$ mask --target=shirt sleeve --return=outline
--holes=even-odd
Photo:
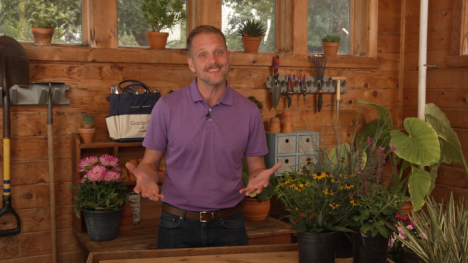
[[[250,128],[249,139],[245,155],[249,157],[254,157],[267,155],[268,151],[266,140],[265,130],[264,127],[262,117],[259,110],[255,109],[251,115],[250,122]]]

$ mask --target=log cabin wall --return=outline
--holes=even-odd
[[[53,45],[49,47],[40,47],[24,42],[30,61],[30,81],[63,81],[71,87],[67,95],[71,105],[53,107],[57,219],[58,262],[85,262],[73,234],[72,225],[72,208],[71,173],[73,134],[77,133],[82,114],[92,114],[96,116],[97,140],[109,140],[104,117],[109,114],[109,97],[111,85],[126,79],[137,79],[158,90],[164,95],[188,85],[195,77],[186,64],[187,52],[182,50],[151,51],[145,48],[113,48],[111,44],[104,48],[90,48],[85,46]],[[378,32],[375,58],[341,56],[329,60],[325,76],[345,76],[348,80],[347,88],[350,92],[341,95],[340,123],[342,127],[341,134],[348,141],[351,137],[360,107],[357,100],[368,100],[389,107],[397,126],[401,125],[401,117],[415,116],[417,79],[417,47],[419,12],[419,2],[402,0],[403,10],[399,1],[378,0]],[[0,237],[0,262],[50,262],[51,258],[47,148],[47,110],[45,106],[11,106],[12,203],[21,219],[22,229],[19,235]],[[428,70],[428,102],[437,100],[456,128],[465,150],[468,145],[464,117],[466,101],[456,99],[457,94],[466,95],[462,90],[465,73],[462,68],[448,69],[444,59],[449,55],[452,3],[457,0],[433,0],[430,5],[429,64],[439,64],[441,68]],[[286,107],[286,99],[283,95],[277,110],[272,110],[271,97],[263,86],[267,77],[273,74],[272,64],[274,53],[247,54],[242,52],[232,52],[233,59],[228,81],[233,88],[245,96],[254,96],[263,103],[262,117],[266,126],[270,118],[279,115]],[[307,129],[303,117],[315,131],[325,131],[327,144],[333,145],[332,119],[336,116],[335,95],[325,94],[322,112],[317,112],[317,96],[307,95],[306,105],[300,95],[294,95],[291,108],[293,114],[295,129]],[[285,45],[280,52],[280,75],[295,74],[316,75],[305,55],[293,51],[305,46],[293,41],[292,46]],[[439,180],[435,193],[439,196],[446,195],[448,190],[455,189],[462,194],[468,183],[466,179],[462,184],[453,181],[465,173],[457,166],[448,166],[441,169],[444,174],[455,172],[452,179]],[[359,119],[360,126],[376,117],[375,111],[365,109]],[[209,17],[192,19],[189,23],[216,23],[220,21]],[[93,45],[106,40],[90,39],[89,43]],[[285,6],[299,1],[277,1]],[[1,221],[0,228],[8,227],[9,221]],[[296,30],[290,38],[302,35]],[[400,32],[404,32],[405,38],[400,40]],[[300,12],[301,8],[296,6],[295,11]],[[438,101],[442,97],[444,103]]]
[[[462,8],[465,1],[459,0],[429,0],[428,23],[427,52],[427,64],[426,103],[434,103],[445,113],[458,136],[466,159],[468,147],[468,115],[466,83],[467,76],[468,56],[460,56],[460,24],[462,20]],[[420,5],[420,1],[403,0],[402,19],[406,25],[404,35],[404,43],[402,47],[404,54],[403,73],[401,79],[403,85],[402,104],[403,108],[402,113],[403,118],[417,116],[418,62]],[[468,180],[466,172],[462,164],[456,163],[449,165],[443,163],[439,170],[435,188],[432,194],[436,200],[448,200],[450,193],[454,193],[455,201],[460,196],[468,197]]]

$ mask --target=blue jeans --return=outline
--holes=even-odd
[[[209,222],[201,222],[197,220],[189,219],[168,214],[162,211],[159,223],[157,249],[178,248],[207,247],[224,246],[234,246],[249,245],[242,212],[232,216],[223,218]]]

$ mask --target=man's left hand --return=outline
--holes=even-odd
[[[265,169],[258,173],[252,176],[252,177],[249,181],[247,187],[244,188],[239,191],[239,193],[243,193],[247,196],[255,192],[256,190],[257,194],[260,194],[263,190],[263,189],[269,185],[269,181],[271,176],[273,175],[275,171],[279,169],[282,165],[281,163],[276,163],[273,167],[269,169]]]

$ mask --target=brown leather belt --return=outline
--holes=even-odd
[[[185,210],[177,208],[169,205],[163,202],[162,207],[162,211],[169,214],[180,217],[183,217],[184,211],[185,211],[185,218],[196,220],[203,222],[208,222],[219,219],[219,214],[221,218],[229,217],[238,213],[242,210],[240,202],[236,207],[214,211],[204,211],[198,212]]]

